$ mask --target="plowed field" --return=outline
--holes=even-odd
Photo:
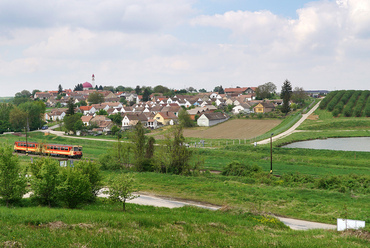
[[[230,120],[212,127],[207,128],[203,128],[185,129],[183,133],[184,137],[193,137],[209,139],[250,139],[263,134],[267,132],[276,126],[281,123],[281,120],[259,120],[237,119],[233,119],[235,120]]]

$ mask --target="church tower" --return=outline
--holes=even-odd
[[[95,88],[95,77],[93,73],[92,76],[92,87]]]

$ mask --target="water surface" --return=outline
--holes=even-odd
[[[370,152],[370,137],[354,137],[350,138],[336,138],[320,139],[295,142],[281,147],[290,148],[296,148],[319,149],[336,150],[351,151],[359,151]]]

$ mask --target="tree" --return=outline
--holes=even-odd
[[[207,91],[203,88],[198,90],[200,93],[206,93]]]
[[[178,118],[180,125],[182,125],[184,127],[193,127],[194,125],[194,123],[189,114],[185,109],[181,109],[178,114]]]
[[[83,85],[81,84],[77,84],[74,89],[74,91],[83,91]]]
[[[75,114],[74,108],[75,109],[74,101],[72,97],[71,97],[68,99],[67,106],[66,116],[70,116]]]
[[[308,100],[308,96],[304,89],[301,87],[295,87],[292,93],[291,100],[296,103],[300,106],[302,106],[304,103],[307,98]]]
[[[61,84],[59,84],[58,89],[58,95],[59,95],[63,92],[63,88],[62,88]]]
[[[143,95],[142,101],[146,102],[149,101],[149,97],[151,94],[150,88],[149,90],[147,86],[144,90]]]
[[[98,92],[94,92],[90,94],[89,93],[88,100],[88,101],[90,105],[93,104],[99,104],[103,102],[104,102],[104,95],[102,93]]]
[[[99,191],[102,187],[102,175],[100,170],[100,166],[96,163],[91,161],[81,160],[76,163],[74,168],[81,171],[83,175],[87,175],[91,186],[91,201],[95,200],[96,196],[98,195]]]
[[[117,92],[121,92],[125,91],[125,87],[121,85],[120,85],[116,87],[115,90]]]
[[[141,92],[141,89],[139,85],[137,85],[135,89],[135,92],[138,96]]]
[[[138,122],[135,126],[130,136],[133,145],[133,149],[134,165],[136,170],[138,171],[142,171],[142,163],[144,158],[145,150],[145,146],[146,140],[144,132],[144,128],[141,122],[139,120]]]
[[[158,85],[154,87],[153,90],[154,93],[162,93],[162,94],[166,93],[170,91],[171,90],[166,87],[161,85]]]
[[[60,175],[60,184],[57,188],[58,192],[58,197],[61,202],[69,208],[76,208],[79,204],[84,203],[91,200],[91,196],[92,188],[88,175],[84,174],[81,170],[71,167],[62,168]]]
[[[0,134],[4,132],[6,132],[12,130],[12,126],[10,122],[9,121],[10,113],[14,106],[12,104],[8,103],[0,103]]]
[[[262,85],[259,85],[256,90],[256,99],[262,100],[268,98],[266,99],[271,99],[275,93],[277,88],[276,85],[271,82],[269,82]]]
[[[185,174],[190,173],[190,159],[192,154],[190,150],[185,146],[185,139],[183,136],[183,129],[181,125],[176,125],[171,127],[165,141],[164,152],[161,156],[163,158],[162,163],[162,169],[161,167],[162,172],[170,172],[176,174]]]
[[[64,126],[67,132],[71,131],[74,133],[76,133],[77,130],[81,130],[82,126],[83,128],[83,123],[81,119],[81,115],[77,114],[72,115],[66,116],[63,118]]]
[[[191,93],[196,92],[198,91],[193,87],[192,88],[191,86],[186,89],[186,90]]]
[[[286,114],[290,112],[290,107],[289,103],[291,98],[292,92],[292,88],[291,84],[288,80],[284,80],[286,81],[283,83],[281,94],[281,99],[282,97],[283,101],[281,112]]]
[[[35,197],[39,203],[47,205],[50,207],[56,203],[58,196],[57,191],[59,171],[59,166],[57,161],[53,159],[49,158],[40,158],[34,162],[31,166],[32,177],[31,178],[31,186]]]
[[[136,191],[136,187],[135,180],[132,174],[126,173],[124,173],[112,180],[109,185],[109,189],[108,193],[109,195],[109,199],[110,199],[115,202],[122,202],[122,210],[126,212],[126,205],[125,205],[127,200],[131,200],[140,196],[134,195],[133,196],[133,192]]]
[[[112,120],[116,125],[121,126],[122,126],[122,122],[123,118],[120,113],[116,113],[116,114],[109,115],[108,118]]]
[[[216,86],[213,91],[218,93],[219,94],[224,94],[224,90],[222,86]]]
[[[105,109],[101,109],[95,113],[97,114],[95,115],[106,115],[107,117],[108,113]]]
[[[31,94],[30,92],[26,90],[22,90],[21,92],[17,92],[15,95],[14,99],[13,100],[13,104],[18,106],[19,105],[26,102],[31,101]]]
[[[26,120],[28,117],[28,121],[30,130],[35,130],[39,128],[41,128],[44,123],[43,117],[45,112],[46,107],[44,102],[43,102],[39,100],[38,101],[28,102],[23,103],[18,106],[19,109],[26,113]]]
[[[26,180],[25,173],[22,173],[22,171],[18,161],[18,156],[13,155],[13,150],[11,146],[8,146],[2,143],[0,146],[0,195],[5,202],[7,207],[8,207],[10,203],[20,200],[26,192]]]
[[[9,117],[9,121],[12,126],[14,130],[19,131],[26,127],[27,117],[27,113],[17,107],[14,107],[10,112]]]

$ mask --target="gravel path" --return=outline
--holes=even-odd
[[[319,107],[320,101],[306,114],[303,114],[300,120],[296,123],[290,128],[286,131],[282,133],[272,137],[272,140],[273,142],[277,140],[285,137],[293,133],[299,125],[303,123],[307,118],[309,116]],[[270,143],[270,138],[267,138],[267,139],[257,142],[257,144],[266,144]]]

